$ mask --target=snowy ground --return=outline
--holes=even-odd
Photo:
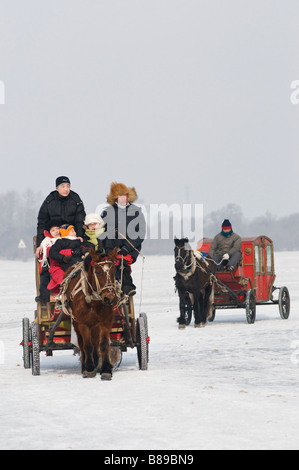
[[[23,316],[33,319],[35,306],[34,262],[0,261],[0,449],[81,449],[127,450],[259,449],[299,449],[298,427],[299,417],[299,253],[276,253],[277,286],[285,285],[289,288],[292,302],[290,320],[281,321],[277,306],[257,307],[257,322],[248,326],[243,310],[217,311],[215,322],[202,329],[193,329],[193,323],[184,331],[178,330],[176,320],[178,313],[178,298],[174,291],[172,257],[147,257],[145,261],[142,310],[148,314],[151,341],[149,371],[138,371],[136,348],[124,354],[122,363],[110,382],[102,382],[99,376],[93,379],[82,379],[78,359],[68,351],[59,352],[50,357],[41,356],[41,376],[33,377],[30,370],[25,370],[22,363],[21,324]],[[134,277],[140,289],[141,261],[134,268]],[[139,297],[135,297],[137,315],[139,312]]]

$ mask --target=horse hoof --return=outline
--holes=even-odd
[[[186,327],[186,325],[184,324],[179,324],[179,327],[177,328],[181,329],[185,329]]]
[[[202,322],[203,323],[196,324],[195,322],[194,327],[197,328],[202,328],[206,326],[206,324]]]
[[[112,378],[112,374],[110,373],[102,373],[101,376],[101,380],[110,381]]]
[[[84,372],[83,370],[82,376],[83,374],[83,378],[94,378],[96,375],[97,371],[95,370],[94,370],[90,372],[89,372],[85,370]]]

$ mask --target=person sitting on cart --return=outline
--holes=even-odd
[[[51,280],[48,285],[47,288],[57,293],[62,282],[64,275],[68,268],[82,260],[82,256],[88,249],[83,246],[81,237],[77,237],[77,235],[73,225],[64,224],[60,228],[60,232],[61,238],[57,240],[55,244],[49,249],[50,266],[49,271],[51,275]]]
[[[228,219],[225,219],[222,225],[222,229],[220,233],[216,235],[210,247],[208,255],[214,260],[216,265],[217,271],[227,271],[231,272],[235,270],[239,264],[242,258],[241,248],[242,244],[241,237],[233,232],[232,225]]]
[[[101,240],[99,240],[100,235],[105,231],[104,226],[104,222],[100,215],[96,213],[91,213],[86,215],[83,228],[85,232],[83,238],[83,242],[84,246],[92,248],[100,253],[104,252],[103,251],[103,246]]]
[[[84,205],[79,195],[75,192],[71,190],[71,184],[70,179],[66,176],[59,176],[56,180],[56,190],[52,191],[47,197],[40,208],[38,215],[36,246],[37,246],[36,253],[36,257],[39,258],[42,254],[41,243],[44,237],[44,231],[50,220],[59,219],[64,223],[72,224],[75,228],[77,235],[83,239],[83,224],[85,216],[85,212]]]
[[[40,293],[38,297],[34,300],[39,301],[44,305],[50,300],[50,293],[47,287],[49,280],[49,250],[60,237],[60,229],[61,221],[51,221],[46,224],[46,229],[44,232],[45,237],[40,245],[43,250],[42,254],[42,258],[39,260],[41,264],[40,277],[40,285],[39,289]]]
[[[122,291],[129,296],[136,294],[136,287],[133,282],[131,275],[131,265],[135,263],[140,252],[145,237],[146,227],[145,219],[143,214],[141,208],[133,204],[137,199],[137,194],[135,188],[129,188],[125,185],[121,183],[111,183],[110,194],[106,197],[109,205],[103,212],[101,216],[105,224],[105,232],[99,237],[103,242],[105,251],[108,255],[116,246],[119,250],[116,260],[117,271],[116,272],[116,277],[118,281],[122,281]]]

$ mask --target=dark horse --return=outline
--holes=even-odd
[[[82,371],[83,377],[94,377],[99,370],[102,380],[111,380],[112,376],[112,367],[109,356],[110,352],[110,334],[113,323],[113,310],[116,303],[115,266],[115,259],[117,252],[117,248],[106,258],[104,258],[93,250],[87,256],[78,271],[73,267],[66,272],[64,281],[67,281],[65,291],[65,295],[72,312],[73,325],[78,339],[78,343],[80,350]]]
[[[200,256],[197,257],[195,252],[187,246],[189,240],[186,238],[182,239],[175,239],[175,271],[176,269],[175,284],[179,295],[180,305],[180,316],[178,320],[179,328],[185,328],[186,322],[186,307],[194,311],[195,327],[200,327],[205,325],[208,319],[212,316],[213,308],[213,282],[215,270],[215,264]]]

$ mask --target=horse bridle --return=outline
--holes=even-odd
[[[190,267],[191,269],[193,265],[196,261],[196,259],[194,256],[193,259],[189,265],[185,264],[190,252],[190,258],[192,258],[192,254],[191,250],[185,250],[186,252],[186,254],[184,258],[180,254],[183,247],[177,247],[178,251],[178,253],[176,257],[175,258],[175,263],[181,260],[184,267],[187,271]]]
[[[183,248],[184,247],[177,247],[178,251],[178,255],[175,258],[175,262],[181,260],[183,264],[185,271],[185,272],[176,271],[186,280],[195,273],[196,267],[200,269],[203,273],[208,274],[210,274],[210,282],[212,281],[213,275],[208,268],[208,264],[207,261],[202,258],[198,259],[194,254],[195,253],[191,250],[185,250],[187,255],[183,258],[180,254],[180,253]],[[189,265],[185,264],[186,261],[188,257],[188,256],[190,252],[190,256],[191,262]],[[204,261],[202,265],[201,261]]]
[[[96,300],[103,301],[103,292],[107,292],[108,294],[115,295],[117,291],[116,286],[116,281],[112,282],[110,270],[114,265],[113,261],[106,260],[99,262],[91,262],[96,288],[96,292],[93,288],[89,282],[88,283],[92,291],[92,300]],[[101,273],[96,269],[99,268],[103,270],[106,275],[106,284],[101,288],[97,275]]]

